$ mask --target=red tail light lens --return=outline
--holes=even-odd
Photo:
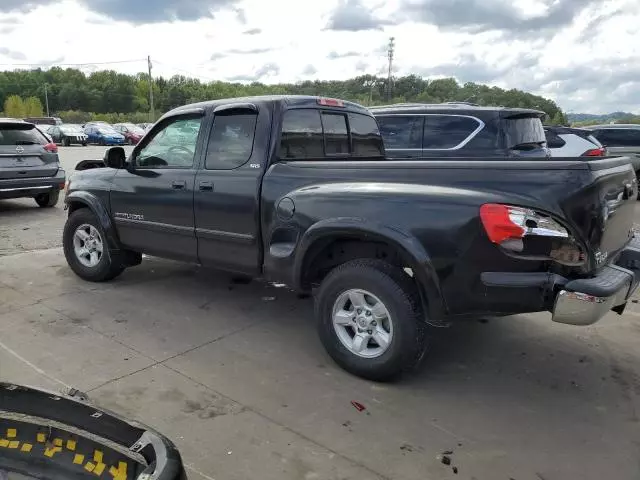
[[[495,204],[483,204],[480,209],[480,217],[486,232],[489,238],[493,243],[500,244],[509,239],[521,239],[524,235],[525,229],[517,223],[511,218],[511,208],[505,205]]]
[[[47,152],[52,153],[58,153],[58,148],[56,144],[54,143],[49,143],[45,145],[44,144],[44,148]]]
[[[591,156],[589,157],[598,156],[605,156],[606,152],[604,148],[595,148],[597,149],[592,149],[585,152],[582,156]]]

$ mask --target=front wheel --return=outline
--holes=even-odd
[[[45,194],[40,194],[34,197],[35,200],[39,207],[44,208],[49,208],[53,207],[58,203],[59,199],[59,194],[60,194],[59,190],[54,190],[50,192]]]
[[[68,265],[80,277],[91,282],[102,282],[110,280],[121,274],[124,268],[114,252],[109,249],[104,231],[95,215],[88,208],[82,208],[72,213],[66,221],[63,232],[63,249]]]
[[[69,138],[67,137],[66,136],[63,140],[63,144],[65,147],[69,147],[71,144],[71,142]]]
[[[329,355],[343,368],[352,374],[375,381],[389,381],[416,365],[425,351],[425,324],[421,316],[421,308],[417,291],[412,281],[401,269],[375,259],[361,259],[348,262],[335,268],[323,281],[316,296],[316,314],[320,338]]]

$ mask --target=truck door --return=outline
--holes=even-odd
[[[194,186],[196,171],[196,160],[200,155],[201,148],[198,142],[204,111],[185,113],[167,118],[157,125],[134,150],[129,160],[130,166],[126,169],[118,170],[114,178],[111,193],[111,211],[116,224],[120,240],[125,246],[137,251],[185,261],[197,261],[197,249],[194,226],[193,205]]]
[[[271,115],[266,107],[258,107],[252,104],[236,103],[218,106],[215,110],[207,144],[204,162],[196,177],[194,209],[199,262],[204,265],[249,274],[256,274],[260,272],[262,261],[260,230],[260,191],[262,177],[267,164],[270,137]]]

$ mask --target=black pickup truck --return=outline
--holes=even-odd
[[[314,292],[319,333],[323,344],[338,364],[357,375],[376,380],[390,379],[417,362],[424,353],[428,334],[427,325],[444,326],[458,318],[549,311],[554,321],[579,325],[592,324],[611,310],[621,313],[640,276],[640,245],[631,234],[637,185],[627,158],[459,158],[387,161],[376,121],[366,109],[350,102],[316,97],[276,96],[218,100],[181,107],[165,114],[127,158],[120,147],[109,148],[102,162],[81,162],[69,182],[65,199],[69,214],[64,231],[64,252],[71,269],[88,281],[107,281],[141,261],[141,253],[175,259],[285,283],[299,292]]]

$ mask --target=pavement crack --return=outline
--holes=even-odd
[[[281,428],[286,431],[295,435],[310,443],[326,450],[332,454],[376,476],[381,480],[392,480],[392,478],[385,475],[360,462],[345,455],[331,448],[284,424],[251,406],[243,403],[209,386],[170,366],[163,364],[164,367],[209,391],[229,401],[241,406],[245,411],[249,411],[257,415],[267,421]]]

